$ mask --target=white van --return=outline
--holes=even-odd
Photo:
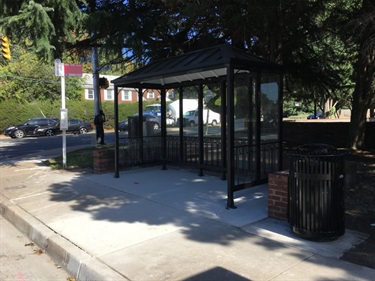
[[[179,100],[176,100],[168,105],[167,108],[167,117],[173,119],[176,124],[180,116],[179,111]],[[183,115],[187,112],[192,110],[196,110],[198,107],[198,100],[196,99],[183,99]]]
[[[204,109],[203,112],[203,123],[206,124],[211,124],[212,126],[216,126],[220,121],[220,114],[217,113],[210,110]],[[188,126],[194,126],[198,125],[198,110],[196,109],[197,110],[192,110],[185,113],[184,116],[184,123],[186,122],[187,127]]]

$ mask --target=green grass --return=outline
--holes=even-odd
[[[97,148],[95,147],[88,147],[90,148],[86,148],[80,149],[70,152],[67,153],[66,158],[67,169],[76,169],[89,168],[93,168],[93,150]],[[47,160],[43,163],[53,169],[63,169],[63,159],[62,155]]]

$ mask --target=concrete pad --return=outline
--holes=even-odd
[[[239,191],[235,193],[235,200],[236,209],[226,209],[226,200],[227,196],[226,189],[226,181],[222,181],[217,177],[208,175],[201,177],[189,171],[183,170],[159,170],[155,168],[145,168],[145,169],[126,171],[121,173],[120,178],[116,179],[110,174],[99,176],[90,177],[90,181],[145,198],[179,209],[186,211],[192,214],[225,222],[238,227],[267,218],[267,211],[268,189],[267,185],[263,185]]]
[[[108,255],[102,256],[101,260],[106,263],[111,263],[114,269],[132,280],[188,280],[202,276],[209,280],[232,280],[226,277],[234,275],[239,280],[269,280],[313,255],[307,252],[302,252],[297,249],[289,248],[269,240],[247,234],[240,230],[212,220],[206,220],[200,224],[194,225],[181,231],[173,232],[123,249]],[[216,271],[219,267],[224,274],[218,278]]]
[[[62,171],[44,171],[39,174],[40,178],[31,176],[34,170],[18,171],[15,176],[6,177],[6,184],[1,183],[0,211],[10,220],[24,228],[28,234],[46,245],[47,251],[69,269],[72,274],[82,280],[224,280],[279,280],[292,279],[320,280],[329,278],[363,280],[375,271],[341,261],[333,253],[354,242],[343,235],[343,241],[330,249],[326,249],[327,244],[311,245],[303,241],[296,241],[286,222],[267,220],[267,184],[234,193],[237,209],[226,210],[226,182],[209,175],[201,177],[189,171],[168,169],[166,172],[154,167],[122,172],[118,180],[111,174],[93,175]],[[18,219],[14,214],[15,206],[33,218],[36,223],[28,224],[28,219]],[[359,241],[363,237],[354,235]],[[329,258],[321,257],[324,252]]]
[[[270,239],[281,242],[281,243],[327,257],[340,258],[344,252],[359,244],[367,238],[365,234],[349,230],[346,230],[345,234],[336,240],[330,241],[319,242],[303,239],[294,234],[289,225],[286,221],[277,220],[269,218],[243,227],[246,232]]]
[[[277,280],[281,281],[288,280],[326,280],[345,281],[350,280],[363,281],[367,281],[374,280],[375,270],[373,269],[362,266],[359,266],[348,262],[342,261],[339,262],[335,259],[315,255],[310,257],[305,260],[299,265],[289,269],[277,276],[272,280]]]
[[[49,223],[49,226],[57,231],[65,237],[70,237],[71,241],[80,247],[85,249],[93,255],[98,257],[118,250],[124,247],[128,247],[135,244],[182,229],[187,225],[193,224],[201,221],[202,219],[189,216],[185,213],[179,210],[140,198],[138,198],[134,204],[134,201],[115,208],[107,207],[101,209],[97,216],[93,216],[93,214],[80,215],[75,217],[67,218]],[[81,229],[84,224],[84,231]]]

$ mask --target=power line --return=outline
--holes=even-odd
[[[58,78],[56,81],[52,80],[47,80],[36,78],[24,77],[20,76],[8,75],[0,74],[0,78],[20,80],[20,81],[27,82],[41,83],[50,84],[60,84],[61,82]],[[66,84],[73,84],[75,83],[69,82]]]

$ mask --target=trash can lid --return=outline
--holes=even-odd
[[[295,149],[292,149],[286,152],[288,153],[286,154],[298,156],[304,155],[313,156],[328,156],[333,155],[331,156],[346,154],[346,152],[341,150],[338,150],[333,146],[325,144],[317,143],[311,143],[313,144],[308,144],[300,146]]]

